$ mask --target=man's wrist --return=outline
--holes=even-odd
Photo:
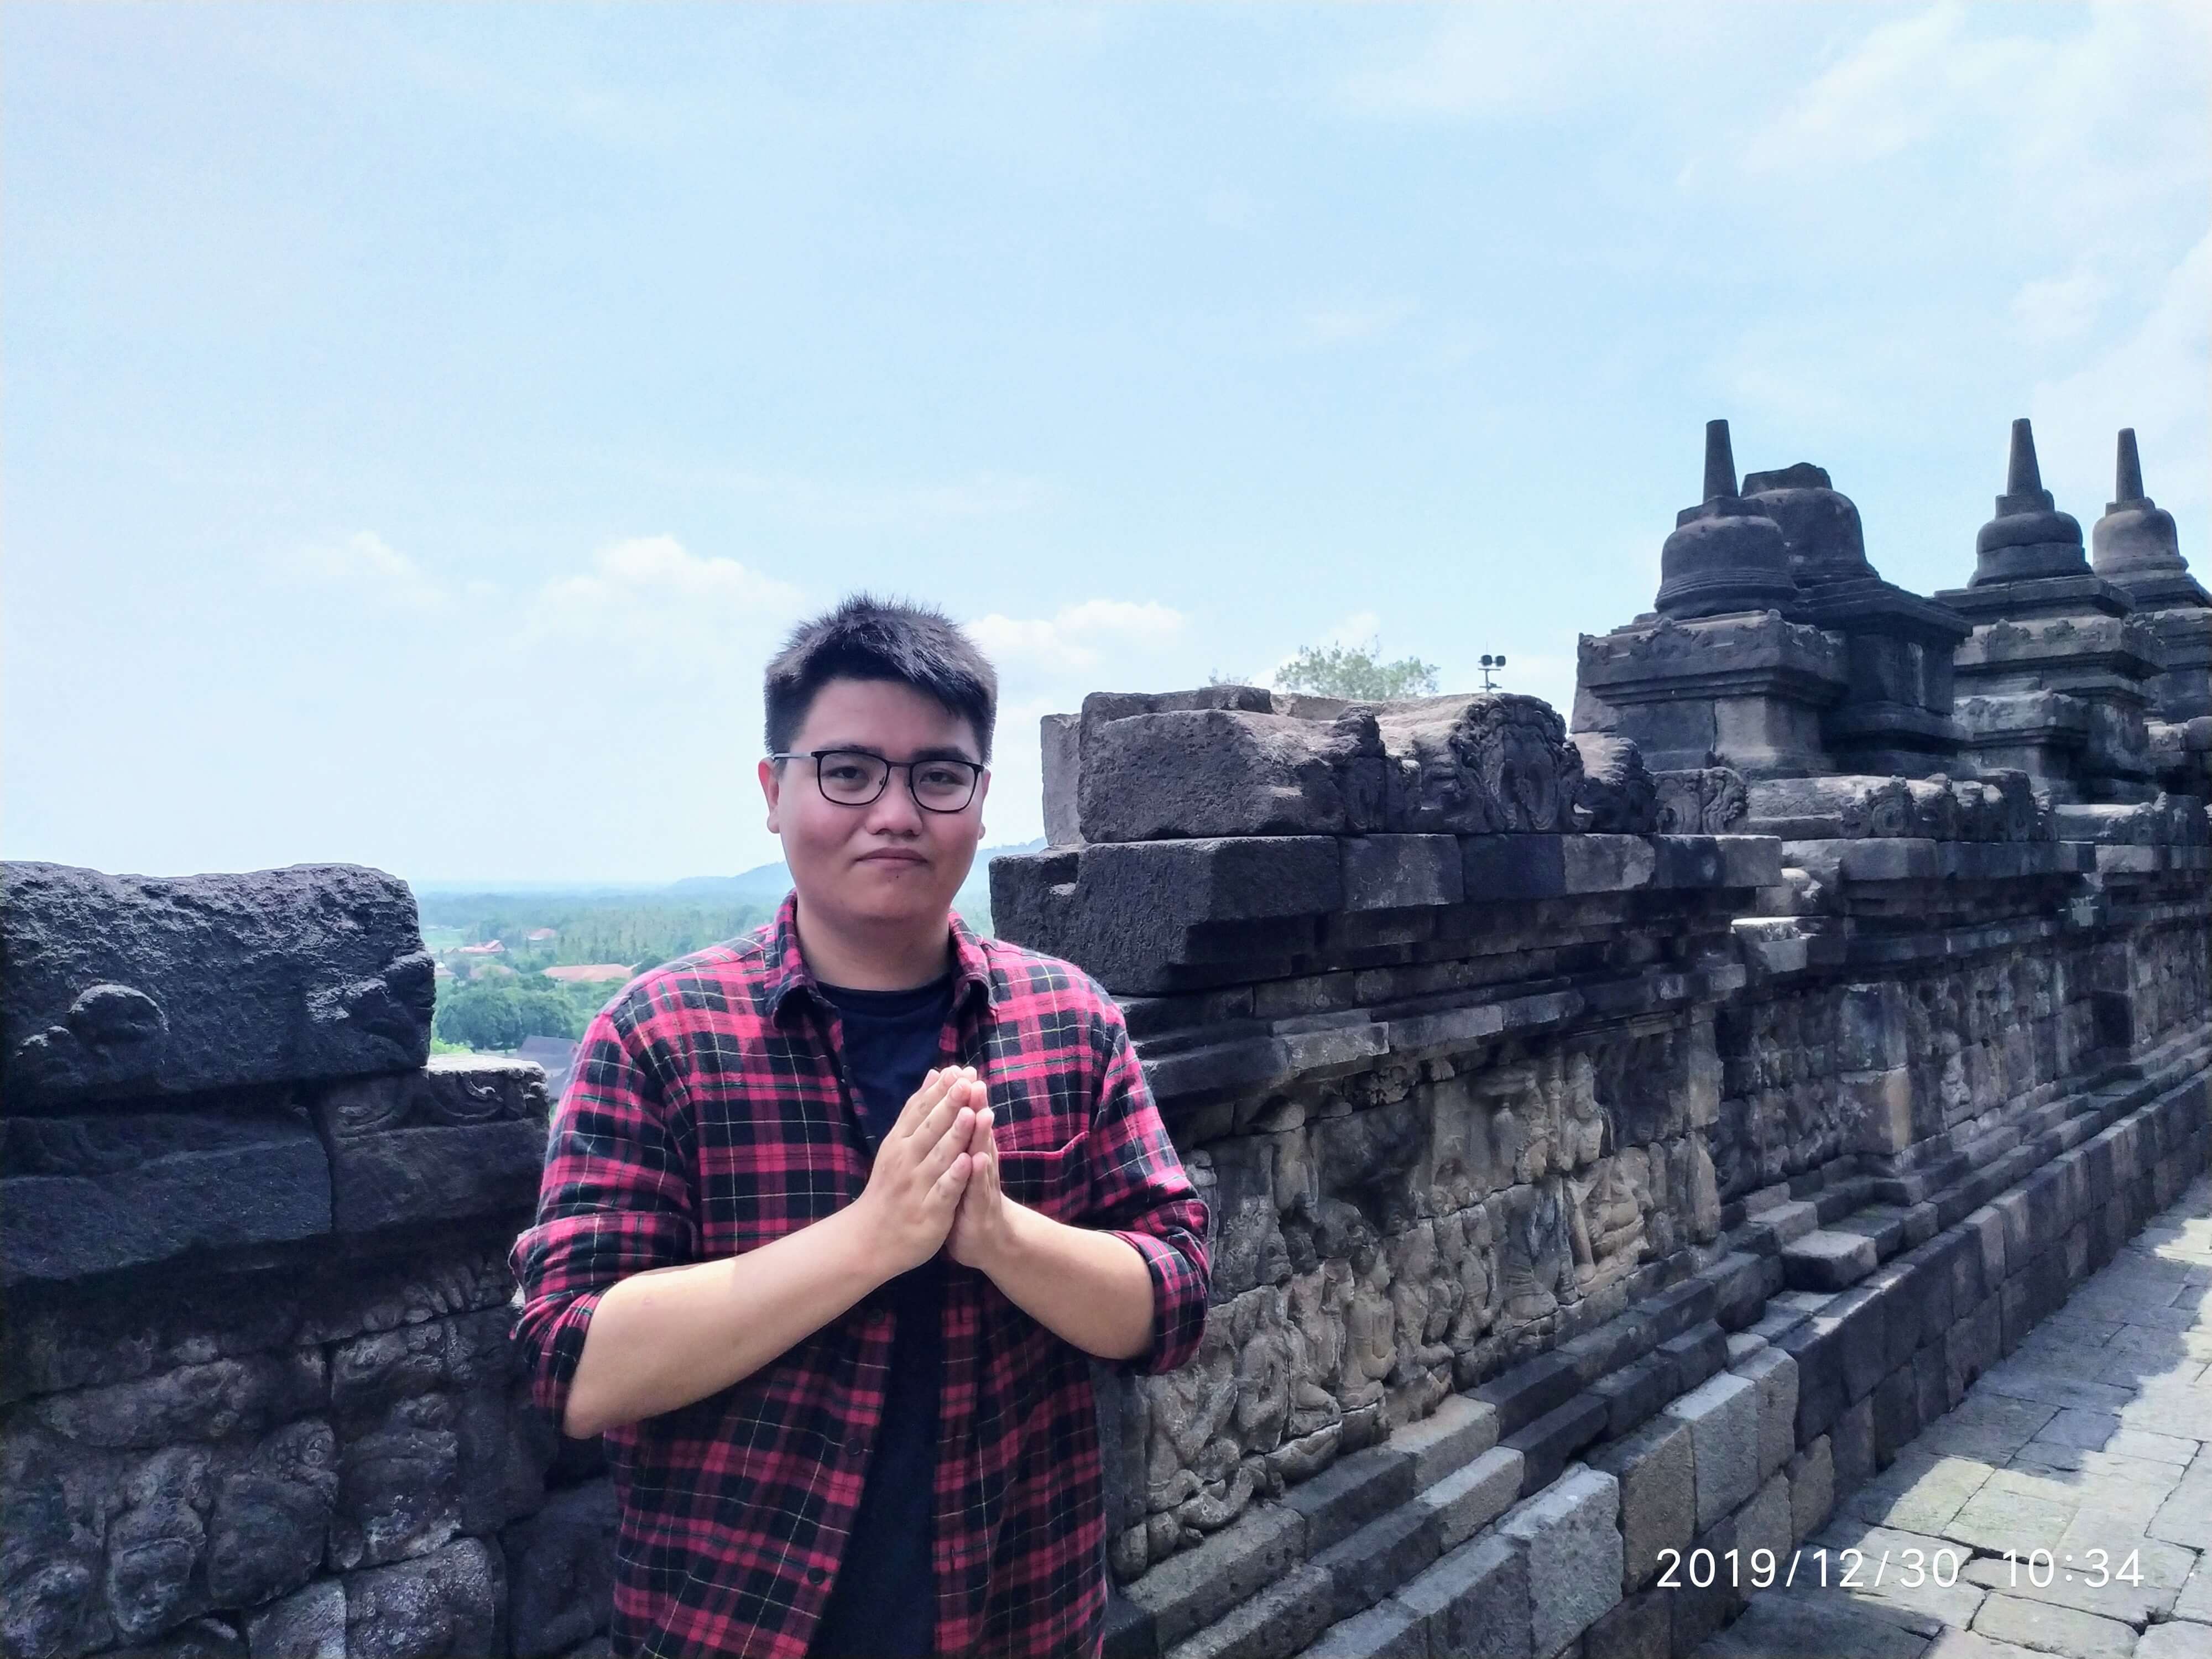
[[[988,1237],[983,1255],[977,1264],[977,1268],[995,1282],[1017,1266],[1031,1245],[1033,1227],[1044,1218],[1001,1192],[999,1201],[1001,1206],[1001,1224]]]
[[[872,1224],[865,1192],[860,1199],[824,1218],[816,1224],[830,1231],[831,1247],[845,1270],[858,1284],[860,1296],[867,1295],[896,1274],[897,1269],[886,1257],[881,1243],[881,1230]]]

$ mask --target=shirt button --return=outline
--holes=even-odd
[[[858,1462],[864,1456],[866,1449],[865,1443],[861,1437],[855,1436],[848,1439],[843,1447],[844,1455],[850,1461]]]
[[[805,1576],[810,1584],[818,1586],[826,1581],[828,1575],[825,1570],[817,1567],[809,1569]]]

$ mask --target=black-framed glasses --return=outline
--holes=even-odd
[[[818,787],[825,799],[836,804],[858,807],[872,804],[881,797],[895,769],[907,771],[909,792],[918,806],[935,813],[957,813],[969,805],[988,766],[955,757],[934,757],[896,763],[865,750],[827,749],[811,751],[771,753],[767,758],[777,762],[813,760]]]

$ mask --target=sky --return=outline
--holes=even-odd
[[[1506,654],[1505,688],[1570,704],[1577,641],[1649,610],[1674,513],[1698,495],[1704,422],[1726,416],[1745,471],[1815,461],[1859,504],[1875,566],[1917,592],[1964,585],[2002,476],[2009,421],[2033,418],[2046,484],[2087,528],[2111,496],[2115,429],[2138,429],[2148,487],[2212,574],[2212,8],[2148,3],[1720,6],[757,8],[37,6],[0,15],[0,790],[4,854],[160,875],[343,860],[422,881],[655,881],[738,871],[774,857],[757,787],[762,664],[792,624],[857,589],[928,600],[966,624],[1003,677],[987,842],[1040,833],[1036,720],[1089,693],[1263,678],[1307,643],[1365,643],[1437,664],[1445,690],[1474,689],[1481,653]]]

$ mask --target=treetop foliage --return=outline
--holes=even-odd
[[[1434,694],[1438,689],[1438,666],[1409,656],[1393,662],[1380,661],[1379,640],[1370,639],[1361,647],[1306,646],[1274,676],[1274,689],[1352,700],[1375,701]]]

